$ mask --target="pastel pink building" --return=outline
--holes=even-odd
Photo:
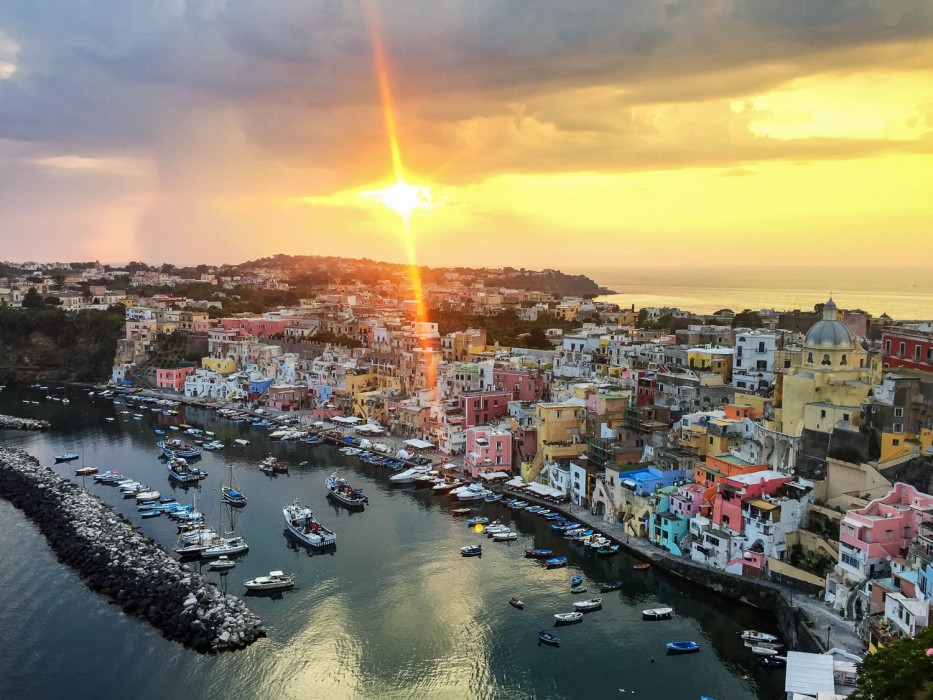
[[[269,387],[267,404],[269,408],[280,411],[297,411],[307,406],[309,399],[309,389],[305,386],[279,385]]]
[[[490,423],[508,414],[508,404],[512,399],[512,391],[480,391],[469,391],[461,392],[458,398],[459,407],[463,416],[463,424],[468,427]]]
[[[481,472],[501,471],[510,473],[512,469],[512,433],[487,428],[471,427],[466,432],[464,467],[469,469],[472,477],[476,479]]]
[[[510,392],[512,400],[535,402],[542,400],[545,396],[547,385],[543,376],[538,370],[527,368],[494,368],[493,373],[493,386],[497,389],[503,389]]]
[[[743,503],[760,499],[764,496],[773,496],[782,485],[793,481],[793,477],[774,471],[763,471],[727,478],[721,482],[720,491],[712,501],[712,521],[719,526],[740,534],[744,532],[743,523]]]
[[[179,392],[184,391],[185,380],[187,376],[195,371],[195,367],[185,367],[174,369],[157,369],[156,372],[157,377],[156,384],[158,388],[169,388]]]
[[[887,495],[873,501],[862,509],[848,511],[840,525],[840,569],[851,577],[860,580],[867,577],[878,577],[887,573],[890,559],[904,555],[920,529],[921,524],[933,521],[933,496],[920,492],[910,485],[898,482]]]
[[[704,508],[708,509],[708,506],[703,499],[704,492],[708,489],[704,484],[691,483],[680,486],[675,494],[670,495],[669,509],[672,514],[679,516],[685,519],[689,519],[699,514],[703,514]]]
[[[274,320],[259,318],[248,319],[246,318],[224,318],[219,320],[219,324],[226,329],[237,329],[242,333],[257,338],[262,338],[271,336],[284,334],[284,329],[292,322],[287,320]]]

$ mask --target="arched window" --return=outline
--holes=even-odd
[[[809,352],[807,358],[807,362],[811,364],[814,362],[813,356],[813,352]]]
[[[844,353],[841,357],[840,364],[843,365],[847,365],[847,357]]]
[[[823,365],[831,365],[831,361],[829,353],[825,354],[824,353],[821,363]]]

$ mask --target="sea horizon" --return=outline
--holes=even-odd
[[[634,308],[668,306],[703,314],[727,308],[737,312],[745,309],[787,311],[793,310],[812,311],[815,305],[826,301],[831,296],[841,309],[851,310],[860,309],[876,317],[884,313],[898,320],[925,320],[933,318],[933,270],[910,268],[896,270],[867,268],[838,269],[802,268],[742,268],[732,267],[694,269],[681,267],[659,268],[623,268],[591,267],[566,271],[586,275],[603,287],[613,290],[615,294],[599,296],[599,300]]]

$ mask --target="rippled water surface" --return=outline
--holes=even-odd
[[[493,543],[450,515],[450,500],[410,487],[389,487],[387,471],[343,457],[332,447],[268,441],[258,429],[222,421],[209,411],[181,408],[177,418],[142,410],[143,419],[123,422],[123,407],[70,390],[71,406],[44,400],[44,391],[10,388],[0,394],[0,412],[52,420],[55,429],[45,434],[0,432],[2,443],[23,447],[49,466],[59,451],[79,451],[82,460],[54,468],[69,477],[79,465],[118,469],[188,503],[196,493],[172,486],[158,457],[154,429],[183,421],[212,430],[230,446],[198,462],[210,475],[197,490],[199,507],[215,521],[220,511],[218,490],[234,464],[237,481],[250,500],[236,517],[236,531],[246,537],[252,548],[227,575],[203,571],[232,593],[243,594],[243,580],[276,569],[297,573],[298,588],[273,597],[248,597],[249,606],[267,622],[270,636],[242,652],[203,656],[162,638],[158,632],[85,588],[73,571],[57,562],[38,530],[7,502],[0,500],[0,697],[268,698],[561,698],[622,697],[698,699],[701,693],[722,700],[782,697],[783,673],[759,668],[737,634],[743,627],[771,628],[761,615],[654,571],[634,572],[630,557],[602,560],[563,541],[535,516],[492,505],[476,505],[472,510],[513,522],[521,537],[511,544]],[[587,615],[581,624],[557,629],[559,649],[537,644],[537,630],[552,627],[554,613],[572,610],[568,579],[582,573],[591,587],[617,577],[626,582],[622,590],[604,595],[603,609]],[[339,535],[337,551],[318,555],[285,538],[281,508],[297,496]],[[114,490],[88,482],[87,486],[168,549],[175,544],[175,524],[167,519],[140,520],[134,506]],[[327,502],[323,481],[335,468],[368,494],[371,504],[364,512],[352,514]],[[523,557],[525,547],[548,547],[570,557],[569,568],[550,571]],[[259,460],[271,453],[290,464],[290,475],[271,478],[258,471]],[[697,640],[704,647],[698,655],[667,657],[664,644],[681,639]],[[664,603],[676,608],[674,621],[643,623],[640,610]],[[482,541],[483,557],[461,559],[458,547]],[[507,604],[513,595],[526,601],[523,612]],[[231,444],[239,436],[252,440],[247,448]],[[41,400],[39,405],[21,403],[24,398]]]

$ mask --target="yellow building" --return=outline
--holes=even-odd
[[[536,445],[537,451],[534,462],[522,464],[522,477],[527,481],[534,481],[545,464],[549,464],[559,460],[575,458],[585,453],[587,445],[585,437],[586,409],[580,402],[548,402],[535,405],[534,424],[536,431]]]
[[[842,420],[845,415],[849,423],[854,426],[862,404],[880,379],[880,365],[876,359],[869,361],[867,353],[844,325],[837,320],[837,307],[831,298],[824,306],[823,319],[812,326],[808,332],[804,343],[800,364],[786,370],[782,381],[776,386],[774,420],[765,421],[765,428],[793,436],[800,436],[805,428],[829,432],[836,425],[828,420],[831,416]],[[808,410],[808,405],[818,405]]]
[[[231,357],[223,358],[203,357],[201,363],[201,367],[212,371],[222,375],[230,374],[237,371],[236,359]]]

